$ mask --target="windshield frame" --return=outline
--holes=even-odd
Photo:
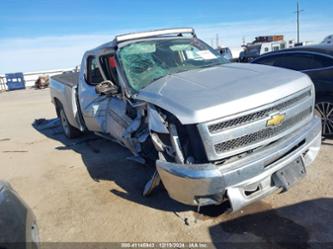
[[[170,74],[167,74],[159,78],[163,78],[169,75],[171,75],[187,71],[196,70],[200,69],[201,68],[205,68],[217,66],[226,64],[230,62],[225,59],[216,51],[210,46],[202,40],[195,37],[189,37],[185,36],[175,37],[165,36],[167,37],[155,37],[151,38],[139,39],[134,40],[125,42],[119,44],[116,51],[116,59],[118,63],[119,67],[118,68],[118,72],[121,76],[121,77],[125,82],[129,95],[132,95],[138,93],[142,89],[150,85],[158,79],[154,80],[150,82],[145,86],[137,90],[131,85],[129,81],[126,73],[124,67],[120,54],[121,49],[132,44],[149,41],[170,40],[176,40],[174,39],[185,40],[193,40],[203,44],[211,52],[216,56],[220,58],[225,61],[218,63],[214,63],[213,65],[209,65],[199,66],[182,71]]]

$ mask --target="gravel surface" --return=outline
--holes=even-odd
[[[62,132],[49,96],[49,90],[28,90],[0,93],[0,105],[2,109],[0,115],[0,178],[9,182],[34,211],[39,225],[41,242],[118,242],[122,241],[171,242],[213,242],[210,246],[220,247],[218,242],[264,242],[279,248],[287,248],[284,243],[302,243],[306,247],[312,247],[312,242],[333,242],[333,141],[325,140],[318,158],[309,170],[307,177],[286,193],[273,195],[234,214],[225,214],[225,206],[203,208],[200,214],[196,213],[195,209],[178,203],[170,199],[164,189],[159,187],[150,198],[141,197],[143,186],[153,172],[150,168],[125,159],[131,154],[119,145],[91,135],[73,140],[66,139]]]

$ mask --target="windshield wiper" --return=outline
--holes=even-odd
[[[156,81],[170,75],[171,74],[165,74],[167,75],[159,76],[157,77],[152,79],[149,83],[148,85],[154,82],[155,81]]]

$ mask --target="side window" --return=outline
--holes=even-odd
[[[257,64],[262,64],[272,66],[274,65],[275,61],[276,58],[273,56],[265,56],[265,57],[258,59],[255,61],[253,62]]]
[[[114,54],[109,54],[111,55],[102,56],[100,60],[103,71],[108,80],[110,80],[114,83],[118,85],[119,85],[118,83],[117,66],[117,62]]]
[[[89,84],[97,84],[103,81],[103,78],[99,69],[96,57],[90,56],[87,61],[87,79],[86,79]]]
[[[274,62],[274,66],[282,67],[299,71],[307,70],[316,69],[324,67],[332,66],[332,62],[330,59],[323,56],[310,54],[303,54],[297,53],[299,54],[290,54],[284,55],[279,58],[277,58],[275,64]]]
[[[322,67],[332,67],[333,65],[333,58],[329,58],[324,56],[316,55],[315,56],[320,63],[321,63]]]

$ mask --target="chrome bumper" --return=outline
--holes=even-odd
[[[230,202],[232,211],[236,211],[249,204],[266,196],[279,189],[272,181],[272,175],[277,171],[291,163],[298,158],[302,159],[307,168],[315,159],[319,151],[321,143],[321,120],[314,116],[308,124],[284,139],[251,154],[239,160],[221,165],[210,164],[197,164],[185,165],[161,161],[157,161],[156,166],[162,181],[168,192],[170,197],[182,203],[190,205],[201,205],[220,204],[227,198]]]

